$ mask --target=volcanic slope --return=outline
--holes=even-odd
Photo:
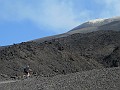
[[[78,72],[91,70],[94,69],[99,69],[109,67],[118,67],[120,64],[120,38],[120,32],[118,31],[97,31],[95,32],[94,32],[83,34],[78,33],[74,34],[64,37],[53,39],[46,41],[41,42],[37,41],[25,42],[19,44],[15,44],[4,48],[0,51],[0,73],[3,75],[10,77],[16,77],[23,76],[23,68],[28,64],[33,71],[33,74],[40,76],[49,77],[62,74],[66,74]]]
[[[120,31],[120,17],[112,17],[114,18],[103,19],[99,19],[91,20],[80,25],[74,28],[68,32],[67,33],[67,34],[82,33],[86,33],[100,30],[109,30]]]

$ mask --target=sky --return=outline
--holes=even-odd
[[[64,33],[68,31],[86,21],[101,18],[108,18],[118,16],[120,16],[120,0],[0,0],[0,46],[11,45],[17,43],[23,42],[40,38],[53,35]]]

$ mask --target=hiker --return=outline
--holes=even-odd
[[[27,77],[30,77],[30,72],[32,72],[32,71],[29,66],[28,64],[24,69],[24,72]]]

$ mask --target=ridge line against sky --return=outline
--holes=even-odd
[[[0,46],[5,45],[22,42],[22,41],[26,41],[39,38],[41,37],[48,36],[52,35],[66,32],[70,30],[83,22],[93,19],[102,18],[107,18],[111,17],[118,16],[120,15],[120,0],[75,0],[0,0],[0,31],[1,29],[0,38]]]

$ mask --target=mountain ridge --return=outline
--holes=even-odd
[[[40,42],[41,40],[41,42],[53,39],[62,37],[66,37],[73,34],[78,33],[87,33],[96,31],[101,30],[111,30],[120,31],[120,16],[115,17],[102,19],[98,19],[88,21],[80,25],[65,33],[51,36],[46,37],[34,40],[31,41]],[[95,23],[96,22],[94,21],[99,21],[100,20],[101,23]],[[95,22],[93,23],[91,22]]]
[[[120,16],[116,16],[118,17],[109,18],[99,19],[90,20],[72,29],[73,30],[75,30],[88,27],[99,26],[103,25],[116,21],[120,21]]]

